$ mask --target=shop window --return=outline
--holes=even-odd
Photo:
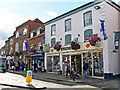
[[[115,43],[114,47],[115,45],[115,50],[118,50],[119,48],[120,35],[120,32],[115,32],[115,40],[114,45]]]
[[[17,30],[16,34],[16,38],[20,37],[19,36],[19,32]]]
[[[94,52],[93,55],[93,68],[94,76],[98,76],[102,77],[103,75],[103,52]]]
[[[71,19],[67,19],[66,21],[65,19],[65,33],[67,31],[71,31]]]
[[[48,72],[56,72],[61,69],[60,66],[60,60],[59,56],[52,56],[54,57],[50,56],[48,57],[47,58],[47,68]]]
[[[56,24],[55,24],[51,26],[51,36],[56,35]]]
[[[89,30],[84,31],[84,42],[87,42],[89,40],[89,36],[90,38],[93,34],[93,30],[91,29],[87,29]]]
[[[88,11],[83,14],[84,22],[84,26],[92,25],[92,11]]]
[[[57,39],[53,38],[51,40],[51,47],[53,47],[56,42],[56,40]]]
[[[47,68],[48,72],[52,72],[53,67],[52,69],[52,63],[53,59],[52,61],[52,56],[48,56],[47,59]]]
[[[71,34],[69,34],[65,36],[65,45],[70,45],[71,43]]]
[[[26,27],[23,31],[23,35],[26,35],[27,33],[27,31]]]

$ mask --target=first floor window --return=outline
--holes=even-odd
[[[51,36],[55,35],[56,33],[56,24],[55,24],[51,26]]]
[[[71,34],[69,34],[65,36],[65,45],[70,45],[71,43]]]
[[[15,51],[18,52],[19,48],[19,44],[17,42],[15,46]]]
[[[41,43],[40,41],[38,44],[38,51],[40,51]]]
[[[88,38],[91,37],[93,33],[92,29],[87,29],[89,30],[84,31],[84,42],[86,42],[90,39]]]
[[[27,46],[26,45],[27,41],[25,39],[23,42],[23,51],[26,51]]]
[[[54,39],[53,37],[51,40],[51,47],[53,47],[56,41],[55,37]]]

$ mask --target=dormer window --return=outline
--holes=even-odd
[[[17,30],[16,34],[16,38],[20,37],[19,36],[19,32]]]
[[[26,35],[27,33],[27,31],[26,27],[23,31],[23,35]]]

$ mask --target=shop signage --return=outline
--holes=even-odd
[[[43,52],[41,53],[39,53],[31,54],[31,57],[42,57],[46,54]]]
[[[71,46],[67,46],[69,47],[63,47],[62,46],[61,51],[69,50],[72,50]]]
[[[90,46],[90,44],[86,44],[86,47],[89,48]]]

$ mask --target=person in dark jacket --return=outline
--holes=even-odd
[[[36,74],[37,72],[37,63],[35,61],[34,66],[34,70]]]
[[[23,61],[21,67],[22,65],[22,71],[24,71],[24,67],[25,65]]]
[[[70,75],[70,64],[68,59],[67,63],[67,67],[66,74],[66,78],[68,78],[68,72]]]
[[[83,68],[85,75],[86,78],[88,78],[88,64],[86,60],[83,67]]]

